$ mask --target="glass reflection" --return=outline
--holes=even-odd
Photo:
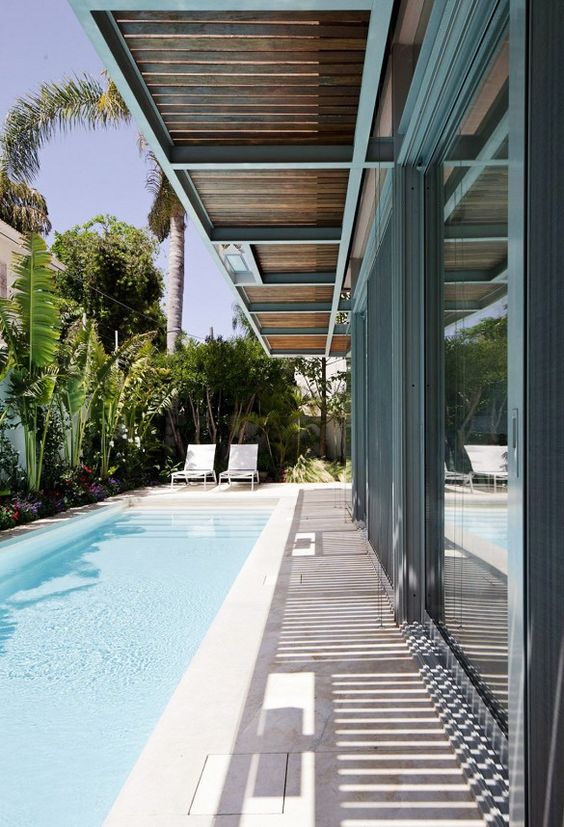
[[[508,288],[507,245],[507,42],[503,43],[458,131],[443,166],[444,202],[443,294],[444,298],[444,500],[443,621],[452,642],[491,705],[504,719],[507,707],[507,392],[508,388],[507,359]]]

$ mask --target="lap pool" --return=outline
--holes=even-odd
[[[270,516],[271,508],[177,511],[130,509],[71,521],[70,526],[35,532],[35,536],[0,546],[0,824],[4,827],[99,827],[242,566]]]

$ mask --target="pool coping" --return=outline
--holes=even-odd
[[[211,824],[214,818],[188,815],[207,756],[229,754],[232,750],[270,609],[301,486],[284,487],[276,492],[278,501],[263,531],[255,544],[139,757],[104,822],[104,827],[140,827],[145,824],[160,827],[189,823]],[[237,498],[239,505],[259,504],[260,500],[249,493],[245,498]],[[145,505],[146,501],[137,501],[134,505]]]

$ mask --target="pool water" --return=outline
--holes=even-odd
[[[0,555],[21,556],[22,566],[0,584],[0,824],[6,827],[100,827],[107,813],[269,516],[268,509],[203,511],[125,510],[88,532],[88,516],[80,539],[65,540],[65,528],[38,535],[33,544],[51,545],[60,531],[60,547],[29,563],[29,552],[20,551],[15,543]]]
[[[508,544],[507,536],[508,532],[507,508],[464,506],[457,509],[450,507],[445,507],[445,521],[453,523],[456,527],[457,532],[469,532],[507,550]]]

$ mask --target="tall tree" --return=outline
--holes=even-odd
[[[162,294],[162,275],[155,262],[156,242],[147,231],[117,220],[114,216],[96,216],[92,220],[56,235],[52,250],[67,268],[55,276],[60,294],[72,306],[78,309],[96,322],[100,338],[108,352],[114,349],[115,330],[121,342],[137,333],[148,332],[164,332],[165,321],[160,305]]]
[[[169,238],[167,314],[167,351],[172,353],[176,349],[182,329],[182,317],[185,257],[185,212],[172,187],[152,153],[148,150],[147,155],[150,165],[150,169],[147,179],[147,187],[152,192],[154,200],[148,216],[149,227],[156,237],[161,242]]]
[[[105,84],[93,77],[85,74],[79,77],[65,79],[60,83],[43,83],[37,92],[18,99],[8,114],[0,141],[1,153],[1,170],[16,182],[31,183],[40,170],[39,155],[41,148],[59,133],[65,133],[76,127],[97,128],[117,127],[130,122],[131,117],[126,105],[112,80],[105,74]],[[170,235],[167,318],[167,340],[170,351],[174,349],[181,326],[184,272],[184,242],[185,212],[161,170],[162,187],[155,189],[155,199],[149,215],[149,222],[155,212],[160,213],[161,221],[168,221],[169,231],[159,233],[160,240]]]

